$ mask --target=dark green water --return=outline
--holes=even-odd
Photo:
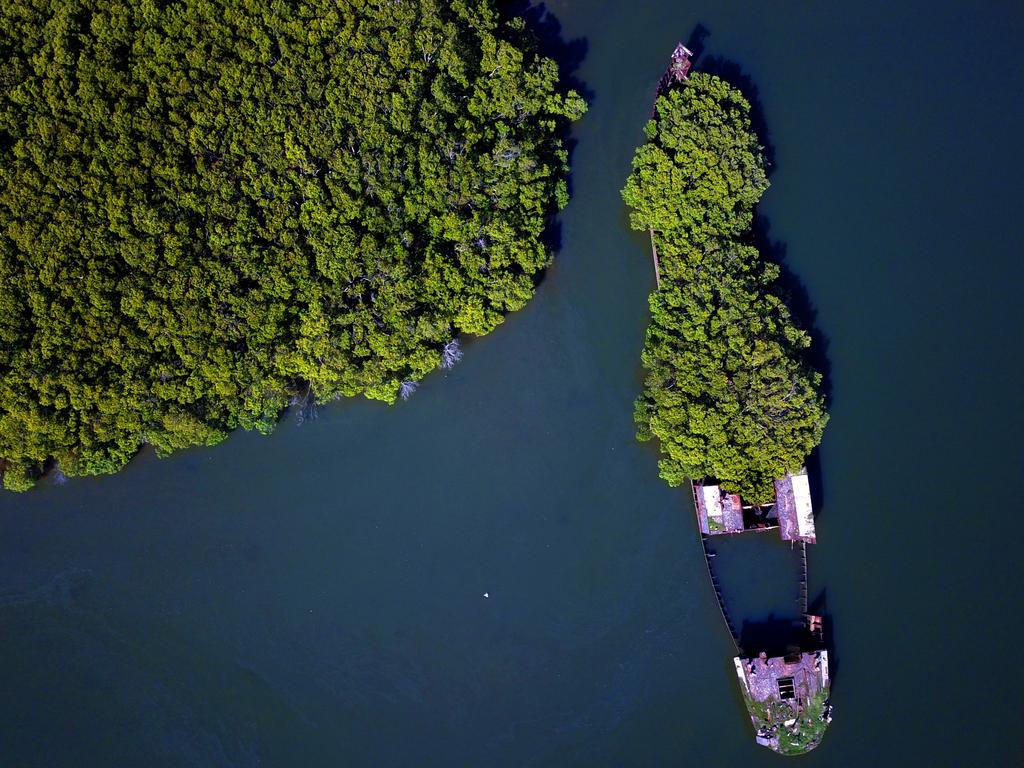
[[[618,193],[669,52],[701,22],[710,30],[705,53],[740,63],[758,89],[777,165],[761,210],[811,298],[828,345],[834,405],[821,455],[824,501],[811,561],[813,594],[825,589],[835,645],[834,725],[805,766],[1013,766],[1021,764],[1020,531],[1022,316],[1019,304],[1024,117],[1021,8],[1014,4],[697,3],[551,2],[565,38],[587,41],[578,76],[593,93],[592,109],[576,130],[574,200],[561,219],[563,249],[529,307],[488,338],[470,345],[455,371],[429,379],[410,402],[391,409],[360,401],[329,406],[300,427],[289,417],[271,439],[240,433],[221,446],[160,461],[143,455],[121,475],[0,497],[0,766],[768,766],[782,759],[755,746],[731,670],[731,646],[708,588],[687,496],[659,482],[652,448],[634,442],[631,415],[652,273],[645,238],[628,233]],[[727,582],[742,619],[792,607],[783,555],[767,539],[745,544],[749,558],[731,557]]]

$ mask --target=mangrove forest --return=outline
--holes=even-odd
[[[581,96],[560,86],[557,64],[539,53],[537,41],[522,19],[505,17],[491,0],[426,0],[386,3],[322,0],[10,0],[0,5],[0,467],[8,489],[25,490],[50,467],[72,476],[115,472],[146,444],[162,455],[187,446],[216,444],[235,428],[269,431],[289,404],[360,395],[389,402],[411,394],[425,374],[458,360],[460,334],[484,335],[528,301],[553,254],[543,234],[552,214],[567,202],[565,131],[586,109]]]

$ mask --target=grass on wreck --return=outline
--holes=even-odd
[[[817,692],[808,702],[806,708],[799,712],[793,706],[778,699],[772,699],[761,702],[754,701],[748,695],[744,695],[746,706],[754,721],[757,730],[765,729],[774,733],[778,742],[778,753],[785,755],[797,755],[811,750],[819,744],[828,725],[823,715],[829,693],[827,689]],[[796,723],[788,727],[783,724],[790,719],[796,719]]]

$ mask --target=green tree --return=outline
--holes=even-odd
[[[661,448],[660,475],[674,486],[688,479],[713,478],[754,504],[766,502],[774,497],[773,479],[799,468],[821,438],[827,419],[819,374],[805,360],[810,337],[797,327],[777,289],[778,267],[766,261],[749,242],[754,206],[768,186],[761,149],[750,125],[749,105],[740,92],[717,77],[696,73],[657,99],[656,116],[646,127],[647,142],[638,149],[623,193],[634,229],[653,231],[661,266],[662,287],[650,295],[651,318],[641,359],[648,374],[634,411],[640,440],[658,438]]]
[[[390,402],[442,362],[442,352],[460,333],[485,334],[529,300],[538,274],[552,258],[540,239],[549,218],[565,200],[566,153],[560,135],[586,108],[576,93],[560,91],[556,63],[539,55],[520,19],[501,19],[492,0],[424,0],[390,3],[319,0],[11,0],[0,7],[0,450],[5,486],[23,489],[52,461],[69,475],[117,471],[146,442],[162,455],[187,445],[215,443],[236,427],[268,431],[293,399],[362,395]]]

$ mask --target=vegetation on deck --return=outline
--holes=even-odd
[[[412,393],[419,378],[458,359],[458,334],[486,334],[529,299],[551,255],[541,238],[549,216],[566,202],[567,153],[559,136],[586,108],[578,94],[559,92],[556,62],[540,56],[521,19],[502,20],[492,0],[426,0],[398,3],[310,0],[268,3],[251,0],[7,0],[0,7],[0,454],[5,487],[26,490],[50,462],[71,476],[117,471],[147,442],[162,455],[188,445],[216,443],[235,427],[269,431],[288,404],[360,394],[389,402]]]
[[[718,77],[696,72],[685,82],[674,83],[657,101],[655,118],[646,125],[647,142],[637,149],[623,196],[631,211],[631,227],[652,232],[660,263],[660,288],[650,295],[651,319],[642,356],[647,373],[643,393],[636,402],[635,415],[640,439],[658,438],[661,448],[660,475],[674,486],[688,479],[715,477],[725,489],[741,494],[748,504],[768,503],[774,498],[773,480],[798,469],[821,438],[827,420],[820,376],[805,359],[811,337],[797,326],[777,288],[778,266],[765,260],[751,241],[754,207],[768,186],[763,155],[750,121],[750,105],[738,90]]]
[[[819,744],[828,725],[825,709],[829,696],[829,690],[825,688],[815,693],[807,702],[806,706],[799,710],[781,699],[771,699],[759,702],[752,699],[748,694],[744,694],[744,699],[756,730],[771,732],[778,743],[777,751],[784,755],[797,755],[811,750]],[[790,726],[784,724],[791,720],[797,721]]]

